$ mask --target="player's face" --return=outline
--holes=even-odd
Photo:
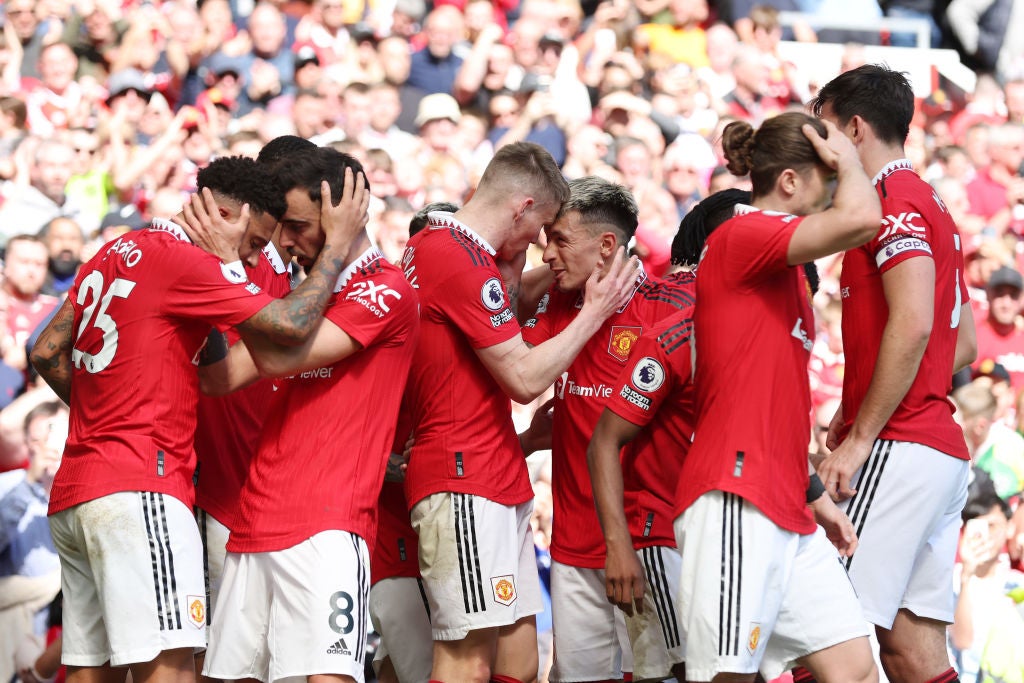
[[[542,230],[553,223],[561,205],[557,203],[541,203],[533,202],[523,213],[517,221],[512,231],[511,236],[502,249],[502,255],[507,258],[512,258],[526,250],[529,245],[535,243],[539,237]]]
[[[802,200],[798,209],[793,212],[799,215],[809,215],[823,211],[830,205],[836,185],[836,177],[835,172],[821,166],[817,166],[800,174],[802,186],[800,190]]]
[[[552,225],[546,228],[547,245],[544,250],[543,258],[554,274],[556,286],[562,291],[576,291],[582,289],[598,262],[602,260],[601,245],[602,233],[580,223],[580,214],[574,210],[563,215]]]
[[[260,253],[270,240],[277,225],[277,220],[270,214],[259,212],[251,212],[248,224],[241,243],[238,250],[240,259],[250,267],[254,268],[258,266]]]
[[[287,210],[281,221],[281,232],[280,245],[291,255],[295,257],[298,264],[305,269],[312,266],[323,247],[326,237],[321,227],[320,215],[321,211],[320,203],[312,201],[304,188],[294,188],[286,193]]]

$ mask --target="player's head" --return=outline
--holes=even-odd
[[[513,221],[501,250],[507,255],[518,254],[538,238],[543,226],[553,223],[561,205],[569,196],[568,185],[550,154],[542,146],[527,142],[518,142],[500,148],[489,163],[471,200],[503,213],[507,210]]]
[[[598,263],[609,263],[619,246],[626,246],[636,231],[638,208],[633,196],[625,187],[596,176],[588,176],[572,180],[569,184],[570,194],[553,223],[544,228],[548,240],[542,256],[555,275],[555,284],[561,291],[574,291],[582,288]]]
[[[286,207],[282,188],[273,175],[269,174],[266,169],[247,157],[219,157],[198,172],[197,183],[198,190],[209,189],[212,193],[222,216],[228,220],[237,219],[244,204],[249,204],[249,221],[239,249],[239,258],[254,268],[260,253],[272,237],[278,221],[283,215]]]
[[[672,265],[696,267],[702,253],[706,239],[719,225],[732,218],[737,204],[749,204],[751,200],[751,191],[730,188],[710,195],[694,206],[680,222],[677,233],[672,242],[671,255]]]
[[[438,211],[454,213],[460,208],[457,204],[450,202],[440,201],[429,203],[417,211],[410,221],[409,228],[409,236],[411,237],[425,228],[428,223],[428,216],[430,212]]]
[[[344,186],[344,175],[347,168],[351,169],[353,178],[363,173],[365,183],[365,172],[360,162],[353,157],[330,148],[317,147],[306,153],[289,156],[270,166],[285,191],[287,209],[281,221],[280,245],[296,258],[297,262],[305,268],[311,267],[320,252],[326,239],[326,234],[321,223],[321,183],[326,180],[330,186],[331,196],[334,205],[340,203]]]
[[[911,121],[914,114],[914,97],[912,87],[904,74],[890,69],[883,65],[866,64],[841,74],[824,86],[810,104],[811,111],[817,116],[833,123],[857,142],[857,137],[852,133],[857,126],[867,123],[876,138],[886,145],[903,145],[908,135]]]
[[[281,135],[271,140],[265,144],[256,157],[257,163],[273,163],[294,155],[303,153],[317,148],[316,144],[304,138],[294,135]]]
[[[784,204],[789,213],[804,215],[823,210],[830,200],[832,188],[830,180],[835,174],[822,161],[810,141],[801,130],[803,125],[810,124],[822,138],[827,137],[827,131],[822,121],[798,112],[787,112],[766,120],[757,131],[746,121],[735,121],[727,125],[723,132],[722,144],[729,171],[738,176],[750,174],[753,192],[752,202],[756,205],[758,201],[771,195]]]

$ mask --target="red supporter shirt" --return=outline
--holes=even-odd
[[[692,378],[692,361],[693,307],[689,306],[642,335],[615,384],[616,389],[606,405],[608,409],[637,426],[645,427],[622,451],[624,506],[635,548],[676,545],[673,527],[675,491],[684,459],[690,448],[695,416],[695,399]]]
[[[240,491],[247,475],[249,463],[257,447],[262,428],[274,399],[276,391],[271,380],[261,380],[249,386],[225,396],[199,396],[195,444],[198,462],[196,478],[196,505],[228,528],[233,529]],[[248,270],[250,280],[262,288],[270,296],[281,299],[290,292],[290,279],[287,266],[272,244],[268,243],[257,268]],[[230,344],[236,343],[239,337],[233,329],[228,334]]]
[[[970,459],[962,431],[953,419],[954,408],[948,399],[961,305],[968,300],[959,235],[947,211],[930,186],[918,177],[907,159],[890,162],[873,180],[881,200],[883,217],[881,230],[869,243],[845,253],[840,283],[843,308],[842,336],[849,341],[844,347],[846,359],[842,404],[845,424],[840,436],[845,437],[857,414],[875,370],[883,332],[888,316],[881,275],[898,264],[915,257],[932,258],[935,265],[934,321],[931,335],[914,382],[877,438],[923,444],[957,458]]]
[[[287,549],[325,530],[343,530],[359,535],[372,548],[376,529],[377,504],[387,460],[393,442],[399,406],[418,330],[417,297],[399,269],[388,263],[376,247],[372,247],[342,273],[324,317],[358,342],[363,348],[336,363],[278,380],[278,395],[240,495],[238,514],[227,545],[229,552],[266,552]]]
[[[495,251],[478,235],[446,212],[432,212],[428,228],[411,238],[402,259],[406,277],[418,291],[421,305],[421,334],[409,376],[409,395],[412,408],[415,441],[406,476],[406,496],[410,507],[428,495],[440,492],[457,492],[481,496],[504,505],[518,505],[534,498],[525,459],[511,418],[511,401],[479,359],[475,351],[515,338],[521,331],[513,311],[507,305],[503,284],[494,260]]]
[[[586,455],[587,448],[595,426],[608,400],[618,388],[616,381],[644,330],[693,303],[691,293],[640,271],[635,292],[626,304],[602,324],[556,383],[552,432],[553,530],[550,550],[552,558],[560,563],[587,568],[604,568],[605,544],[594,501]],[[527,342],[537,345],[555,336],[566,328],[578,313],[583,304],[583,294],[579,292],[561,292],[553,287],[541,300],[534,318],[525,324],[523,334]]]
[[[220,260],[192,245],[183,231],[168,221],[154,220],[150,229],[128,234],[109,244],[81,268],[68,296],[74,307],[74,340],[70,430],[61,465],[51,490],[50,513],[120,491],[145,491],[171,494],[191,508],[194,498],[193,474],[197,460],[193,448],[199,380],[193,363],[213,324],[238,325],[274,300],[253,284],[228,280]]]
[[[676,516],[680,515],[700,496],[710,491],[732,492],[750,502],[778,526],[800,534],[811,534],[816,527],[804,499],[808,481],[807,449],[810,432],[810,400],[807,365],[814,338],[814,322],[808,282],[801,267],[786,265],[789,241],[802,218],[737,205],[737,215],[715,230],[707,241],[697,280],[697,298],[701,304],[695,308],[697,420],[693,444],[684,462],[676,493]]]
[[[1009,335],[1002,335],[996,331],[988,320],[987,314],[976,320],[977,345],[978,351],[977,359],[973,366],[976,370],[984,360],[990,359],[1000,364],[1008,371],[1013,389],[1018,393],[1024,386],[1024,331],[1014,326]]]

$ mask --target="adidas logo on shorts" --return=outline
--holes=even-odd
[[[343,638],[340,638],[336,643],[329,647],[326,651],[327,654],[351,655],[351,652],[348,648]]]

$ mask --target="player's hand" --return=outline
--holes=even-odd
[[[339,203],[335,206],[328,181],[321,182],[321,223],[327,235],[327,242],[333,241],[339,245],[345,245],[345,249],[366,226],[369,220],[368,211],[370,196],[365,177],[362,173],[355,175],[350,167],[346,167],[344,173],[343,186]]]
[[[584,308],[589,308],[597,313],[602,321],[611,315],[625,303],[634,291],[636,280],[636,271],[640,263],[635,257],[625,258],[625,251],[623,247],[619,247],[611,258],[611,264],[604,273],[604,262],[599,262],[585,285],[584,300]]]
[[[408,468],[408,457],[406,453],[400,454],[391,452],[387,461],[384,481],[399,483],[404,482],[407,468]]]
[[[638,614],[643,613],[643,601],[645,590],[645,580],[643,568],[636,553],[631,544],[623,543],[621,544],[608,544],[607,548],[605,569],[606,577],[606,593],[608,601],[618,607],[628,616],[633,616],[634,610]]]
[[[183,213],[190,237],[196,245],[227,263],[239,260],[238,248],[241,242],[249,221],[249,205],[244,203],[238,218],[234,221],[230,221],[222,214],[209,188],[205,188],[197,193],[193,193],[183,207]]]
[[[841,557],[851,557],[857,548],[858,540],[855,530],[848,516],[838,508],[830,496],[823,494],[815,501],[810,504],[815,520],[824,530],[828,538],[837,549]]]
[[[822,121],[827,131],[827,138],[822,138],[814,127],[809,124],[803,124],[802,129],[804,134],[812,144],[821,160],[831,169],[838,169],[842,161],[848,162],[853,161],[859,164],[859,160],[856,149],[851,140],[829,121]]]
[[[849,436],[825,458],[817,469],[818,474],[822,481],[828,494],[837,502],[852,497],[857,491],[850,486],[853,475],[862,467],[870,455],[874,442],[864,442]]]

